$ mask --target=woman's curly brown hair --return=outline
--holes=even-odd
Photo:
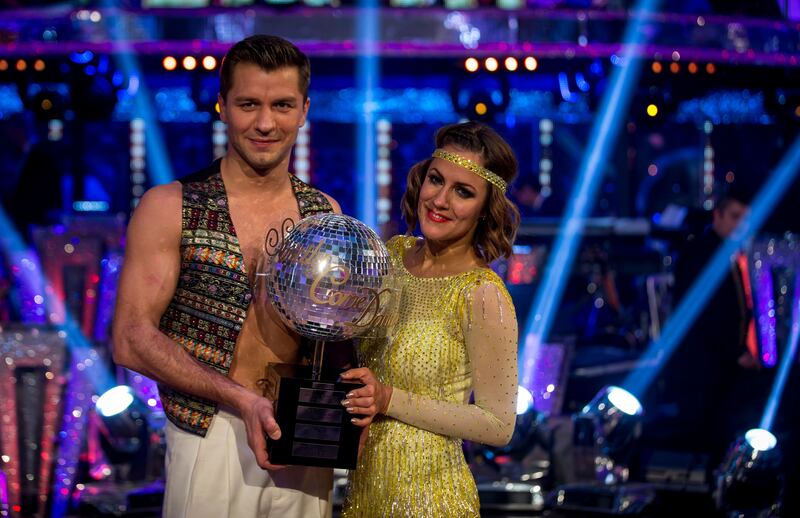
[[[436,148],[441,148],[448,145],[479,154],[483,159],[483,166],[498,175],[510,184],[517,174],[518,164],[512,149],[496,132],[486,125],[474,122],[467,122],[445,126],[439,129],[435,138]],[[520,221],[520,215],[516,206],[497,188],[490,184],[487,200],[473,238],[473,246],[478,256],[488,263],[500,257],[510,257],[513,250],[512,246]],[[418,222],[417,213],[420,190],[433,158],[429,158],[414,165],[408,174],[406,191],[402,199],[402,211],[410,235],[415,230]]]

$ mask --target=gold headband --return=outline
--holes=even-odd
[[[470,171],[481,177],[505,193],[508,184],[500,176],[468,159],[461,156],[442,149],[437,149],[433,152],[432,156],[436,158],[441,158]]]

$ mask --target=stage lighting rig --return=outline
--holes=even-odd
[[[146,464],[149,446],[149,427],[146,415],[147,407],[135,397],[131,388],[122,384],[107,391],[98,398],[96,405],[97,416],[99,417],[100,445],[113,467],[115,480],[124,481],[144,480],[146,473]]]
[[[549,507],[563,511],[585,513],[602,513],[616,515],[628,515],[640,513],[655,500],[655,490],[647,484],[628,484],[629,472],[627,464],[634,445],[641,434],[643,407],[637,398],[626,390],[616,386],[606,386],[577,414],[573,416],[574,430],[574,444],[576,451],[589,450],[596,482],[573,484],[558,487],[551,492],[548,503]]]
[[[716,475],[716,485],[714,496],[717,509],[726,515],[747,518],[770,518],[780,516],[783,496],[783,477],[781,469],[782,457],[777,445],[777,438],[767,430],[758,428],[749,430],[732,444]]]
[[[591,402],[584,407],[580,413],[574,416],[576,445],[589,446],[595,448],[595,473],[599,481],[606,484],[614,484],[627,482],[629,474],[627,462],[631,449],[636,439],[641,435],[643,408],[638,399],[629,392],[617,386],[607,386],[600,391]]]

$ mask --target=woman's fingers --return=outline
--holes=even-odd
[[[355,398],[343,400],[342,405],[345,406],[347,412],[354,414],[369,415],[371,416],[377,414],[377,406],[374,398],[369,397],[367,398]]]
[[[387,402],[383,401],[386,389],[374,376],[372,372],[367,368],[358,368],[348,370],[341,374],[342,380],[357,380],[364,384],[362,388],[355,389],[347,393],[346,399],[341,402],[347,409],[347,411],[353,414],[361,414],[373,416],[378,413],[378,407],[385,407]]]
[[[367,379],[375,379],[371,372],[369,368],[362,367],[348,370],[340,374],[340,377],[345,380],[359,380],[363,383]]]
[[[371,405],[367,407],[347,407],[348,413],[355,415],[364,415],[372,417],[377,414],[377,408],[375,405]]]
[[[358,389],[355,389],[347,393],[346,397],[349,399],[365,397],[373,397],[376,393],[377,386],[376,388],[377,382],[373,383]]]
[[[371,406],[375,404],[375,399],[372,397],[355,397],[343,400],[342,405],[349,408],[362,407],[362,408]]]

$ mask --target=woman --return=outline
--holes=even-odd
[[[517,325],[513,304],[501,280],[487,265],[494,259],[512,254],[512,243],[519,221],[519,212],[505,196],[506,186],[517,173],[517,162],[508,144],[490,128],[472,122],[443,127],[438,131],[433,156],[410,169],[402,210],[410,232],[419,224],[423,238],[396,236],[387,244],[403,287],[399,322],[390,332],[390,339],[364,339],[359,348],[362,367],[345,372],[342,378],[364,382],[365,387],[349,393],[343,404],[350,413],[367,416],[353,419],[359,425],[371,424],[356,470],[352,472],[343,517],[377,516],[442,517],[480,516],[477,489],[462,452],[462,439],[499,446],[507,444],[514,430],[517,381]],[[468,402],[474,391],[474,405]]]

